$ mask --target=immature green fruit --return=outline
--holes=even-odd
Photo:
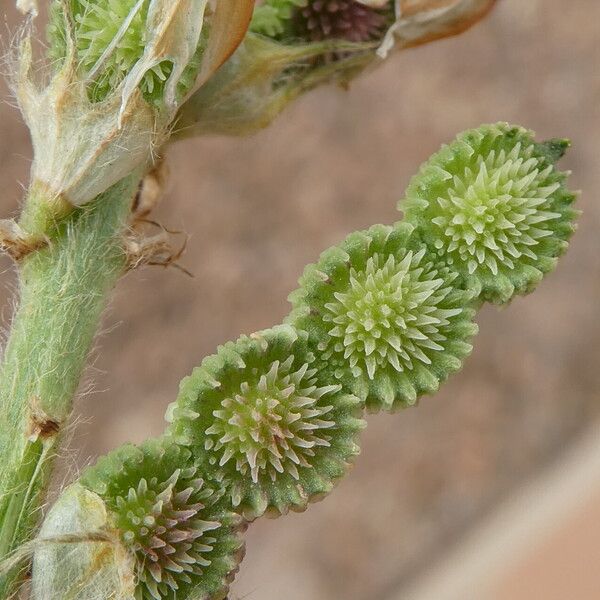
[[[100,459],[97,464],[83,473],[80,484],[102,497],[122,544],[135,558],[137,580],[136,600],[196,600],[221,599],[226,595],[228,584],[235,573],[243,554],[243,544],[239,536],[242,526],[240,517],[226,510],[214,488],[204,480],[198,470],[191,465],[189,451],[161,439],[147,442],[139,447],[127,445]]]
[[[147,26],[151,0],[69,0],[70,14],[74,29],[73,34],[80,71],[91,76],[90,97],[96,101],[103,100],[123,82],[144,54],[146,45],[150,42],[154,31]],[[69,22],[65,17],[63,4],[55,1],[51,6],[48,34],[50,57],[60,63],[66,58],[68,51]],[[165,84],[172,73],[173,59],[166,56],[164,60],[152,65],[142,76],[140,87],[146,100],[159,102],[163,96]],[[189,76],[178,84],[181,95],[194,84],[193,70],[199,67],[189,63]],[[191,61],[192,56],[188,56],[186,60]]]
[[[455,287],[457,275],[436,260],[414,234],[411,225],[399,224],[394,227],[378,225],[366,231],[352,234],[341,244],[324,252],[317,263],[307,267],[300,281],[300,288],[290,296],[294,309],[289,319],[296,327],[307,331],[311,342],[317,350],[318,362],[331,379],[365,400],[369,410],[393,410],[413,404],[421,394],[434,392],[448,375],[461,367],[462,360],[472,349],[469,340],[478,330],[473,322],[472,294]]]
[[[193,85],[200,60],[193,60],[199,46],[199,38],[206,0],[179,2],[181,16],[177,16],[177,10],[169,11],[155,0],[55,0],[51,5],[48,33],[50,58],[60,63],[67,59],[72,38],[80,72],[90,79],[90,97],[96,101],[102,100],[116,90],[141,64],[146,63],[143,71],[138,75],[140,88],[148,101],[164,102],[165,88],[175,65],[177,73],[171,85],[177,86],[182,96]],[[183,15],[197,23],[187,31],[180,25],[178,31],[161,36],[162,19],[173,19],[175,29]],[[147,50],[156,44],[155,37],[161,37],[162,50],[152,52],[152,60],[148,60]],[[173,35],[186,36],[190,38],[182,43],[172,41]],[[188,77],[181,76],[188,69]]]
[[[409,221],[420,229],[428,246],[472,287],[480,289],[481,299],[499,303],[507,302],[516,295],[531,292],[546,273],[554,269],[557,259],[567,249],[567,241],[573,232],[576,213],[571,207],[575,197],[565,186],[566,174],[558,171],[553,165],[563,154],[569,144],[561,139],[536,144],[532,132],[502,122],[467,131],[428,160],[413,179],[400,206]]]
[[[207,358],[182,384],[179,397],[169,416],[172,423],[169,432],[178,443],[189,444],[201,470],[208,473],[228,489],[233,504],[249,519],[260,516],[268,509],[273,515],[306,508],[307,502],[321,497],[331,491],[335,481],[344,475],[351,460],[358,452],[357,437],[364,424],[360,417],[359,399],[340,391],[341,386],[324,379],[315,367],[315,357],[306,349],[306,335],[299,335],[291,326],[279,326],[221,346],[217,354]]]
[[[250,27],[250,31],[272,38],[278,38],[282,36],[286,30],[289,36],[290,21],[297,10],[307,6],[308,0],[267,0],[256,5]]]

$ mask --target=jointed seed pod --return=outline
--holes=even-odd
[[[233,505],[251,520],[268,510],[272,514],[305,509],[309,500],[321,498],[345,472],[349,463],[358,452],[357,437],[364,424],[360,417],[360,404],[357,398],[342,391],[339,384],[325,380],[315,368],[314,356],[307,351],[305,335],[299,335],[291,326],[279,326],[222,346],[216,355],[206,358],[190,377],[183,380],[178,400],[171,408],[169,418],[172,422],[169,432],[176,442],[189,445],[201,470],[210,474],[228,490]]]
[[[139,447],[127,445],[101,459],[97,464],[84,472],[80,480],[81,485],[98,495],[105,504],[113,526],[122,544],[134,559],[137,579],[136,600],[186,599],[195,600],[221,599],[226,595],[228,584],[235,573],[243,554],[243,544],[239,535],[244,526],[240,517],[228,511],[225,504],[219,502],[222,495],[202,477],[201,473],[191,464],[189,451],[162,439],[144,443]]]
[[[289,296],[294,308],[289,319],[297,328],[308,332],[310,340],[316,350],[317,362],[333,381],[338,382],[365,401],[370,410],[394,410],[413,404],[422,393],[433,393],[450,373],[459,369],[463,358],[471,352],[470,338],[478,331],[473,318],[472,294],[456,287],[457,275],[435,259],[414,234],[411,225],[399,224],[394,227],[379,225],[365,231],[352,234],[341,244],[324,252],[317,263],[307,267],[300,281],[300,288]]]
[[[507,302],[516,295],[530,292],[555,265],[558,257],[563,253],[574,230],[574,219],[577,213],[571,207],[576,196],[565,187],[567,174],[557,170],[554,165],[568,147],[568,142],[559,139],[536,144],[532,132],[504,123],[483,126],[463,133],[427,161],[413,179],[400,206],[408,220],[419,229],[430,249],[461,275],[468,286],[480,289],[480,299],[498,303]]]

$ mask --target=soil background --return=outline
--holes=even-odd
[[[480,331],[472,357],[435,397],[423,399],[416,410],[370,417],[356,466],[331,497],[302,514],[275,521],[261,520],[248,530],[248,555],[231,598],[305,600],[386,600],[459,539],[464,530],[561,452],[600,412],[598,394],[600,379],[600,260],[598,191],[600,187],[600,3],[584,0],[501,0],[487,20],[462,36],[398,54],[374,72],[357,81],[348,93],[331,87],[314,92],[295,104],[269,129],[249,139],[207,138],[183,142],[171,152],[172,190],[154,217],[171,230],[186,230],[191,236],[182,264],[195,275],[191,279],[175,269],[147,268],[123,279],[109,308],[75,415],[79,425],[64,458],[66,479],[100,454],[126,441],[137,442],[162,431],[165,406],[174,399],[180,379],[221,343],[280,322],[289,310],[286,300],[304,266],[351,231],[397,220],[396,203],[418,165],[459,131],[486,122],[506,120],[536,129],[539,138],[570,137],[574,145],[561,166],[573,170],[572,187],[583,191],[579,205],[584,212],[569,253],[533,296],[515,300],[505,311],[487,307],[478,316]],[[4,87],[5,104],[0,105],[0,218],[15,215],[27,180],[30,157],[28,134]],[[0,257],[0,297],[5,327],[10,319],[15,278],[10,262]],[[11,0],[1,0],[10,24],[17,22]]]

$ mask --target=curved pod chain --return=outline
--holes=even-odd
[[[114,451],[85,472],[78,483],[105,508],[111,536],[116,532],[125,557],[114,580],[123,581],[122,573],[134,571],[137,600],[215,600],[224,598],[243,554],[240,534],[246,523],[265,514],[275,516],[305,509],[311,501],[323,499],[346,472],[359,451],[358,437],[365,424],[362,411],[393,411],[414,405],[423,394],[434,393],[446,378],[461,367],[477,331],[473,316],[484,301],[503,303],[534,288],[564,252],[574,228],[573,194],[566,188],[566,177],[554,165],[568,146],[562,139],[538,144],[529,131],[503,123],[468,130],[426,162],[410,184],[401,206],[406,212],[406,221],[353,233],[306,268],[298,289],[291,294],[292,311],[284,324],[226,343],[182,381],[178,397],[166,413],[169,425],[163,438]],[[53,560],[52,550],[37,555],[34,582],[45,600],[62,597],[40,583],[44,565]],[[68,514],[80,514],[81,502],[73,510],[72,492],[67,491],[64,506]],[[60,522],[60,501],[51,514],[50,523]]]

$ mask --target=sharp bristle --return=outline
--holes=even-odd
[[[119,507],[118,524],[123,533],[123,541],[138,555],[139,577],[142,588],[142,599],[147,600],[161,598],[178,589],[180,582],[191,582],[189,572],[196,576],[202,571],[198,568],[211,564],[209,556],[213,549],[214,537],[205,534],[209,531],[214,532],[222,526],[220,522],[202,520],[201,514],[206,505],[196,500],[206,495],[202,479],[188,480],[186,476],[195,476],[194,468],[181,471],[176,470],[165,480],[160,482],[155,478],[150,479],[140,478],[135,487],[131,487],[126,497],[118,497],[115,504]]]
[[[231,459],[235,459],[236,468],[243,473],[250,473],[255,482],[264,474],[274,479],[281,473],[288,473],[297,479],[297,470],[287,451],[290,447],[300,454],[307,448],[311,448],[324,442],[321,430],[331,426],[329,421],[318,419],[331,409],[320,405],[320,398],[338,388],[321,389],[315,386],[314,373],[305,363],[293,369],[294,355],[282,362],[274,360],[252,381],[243,381],[235,398],[226,398],[221,401],[221,409],[213,412],[215,420],[205,432],[211,441],[210,447],[221,456],[218,463],[221,467],[227,466]]]

